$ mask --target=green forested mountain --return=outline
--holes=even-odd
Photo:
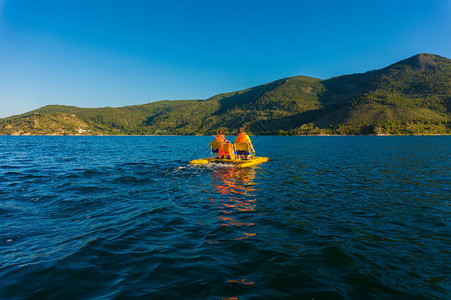
[[[302,76],[286,78],[244,90],[230,93],[220,94],[205,100],[191,100],[161,101],[148,104],[113,108],[82,108],[67,106],[51,105],[21,115],[0,119],[0,134],[213,134],[220,128],[232,135],[241,125],[249,132],[256,134],[451,134],[451,60],[431,54],[420,54],[378,70],[370,71],[365,73],[340,76],[325,80]]]

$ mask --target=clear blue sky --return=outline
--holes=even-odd
[[[451,0],[436,0],[320,1],[299,1],[277,0],[273,1],[219,0],[162,1],[142,0],[0,0],[0,117],[18,114],[49,104],[61,104],[85,107],[122,106],[166,99],[204,99],[219,93],[239,90],[289,76],[304,75],[323,78],[381,68],[400,60],[422,52],[451,57]]]

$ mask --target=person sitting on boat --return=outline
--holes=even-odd
[[[214,142],[220,143],[219,146],[214,147],[216,148],[212,148],[212,153],[216,155],[216,158],[219,158],[219,152],[218,154],[220,147],[221,149],[222,143],[226,142],[226,138],[222,130],[219,130],[217,136],[216,134]]]
[[[216,135],[215,140],[217,142],[221,142],[221,143],[226,141],[225,135],[224,135],[222,130],[219,130],[218,134]]]
[[[237,136],[235,140],[235,143],[247,143],[249,144],[249,148],[253,151],[255,151],[253,147],[252,143],[248,135],[244,132],[244,128],[241,127],[239,130],[240,131]],[[242,158],[244,158],[248,159],[249,157],[249,153],[244,154],[240,153],[237,153],[242,155]]]

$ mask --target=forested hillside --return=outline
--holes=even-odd
[[[146,104],[115,108],[83,108],[56,105],[48,106],[21,115],[0,119],[0,134],[162,134],[213,134],[220,128],[233,135],[239,127],[245,127],[247,131],[256,134],[451,134],[451,60],[431,54],[420,54],[378,70],[371,71],[361,74],[346,75],[324,80],[302,76],[286,78],[248,89],[230,93],[220,94],[205,100],[190,100],[162,101]]]

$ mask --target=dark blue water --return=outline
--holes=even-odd
[[[257,155],[271,157],[269,162],[250,169],[190,167],[187,161],[208,156],[208,137],[3,137],[0,142],[0,299],[113,299],[117,298],[198,299],[449,299],[451,265],[451,137],[253,137]]]

